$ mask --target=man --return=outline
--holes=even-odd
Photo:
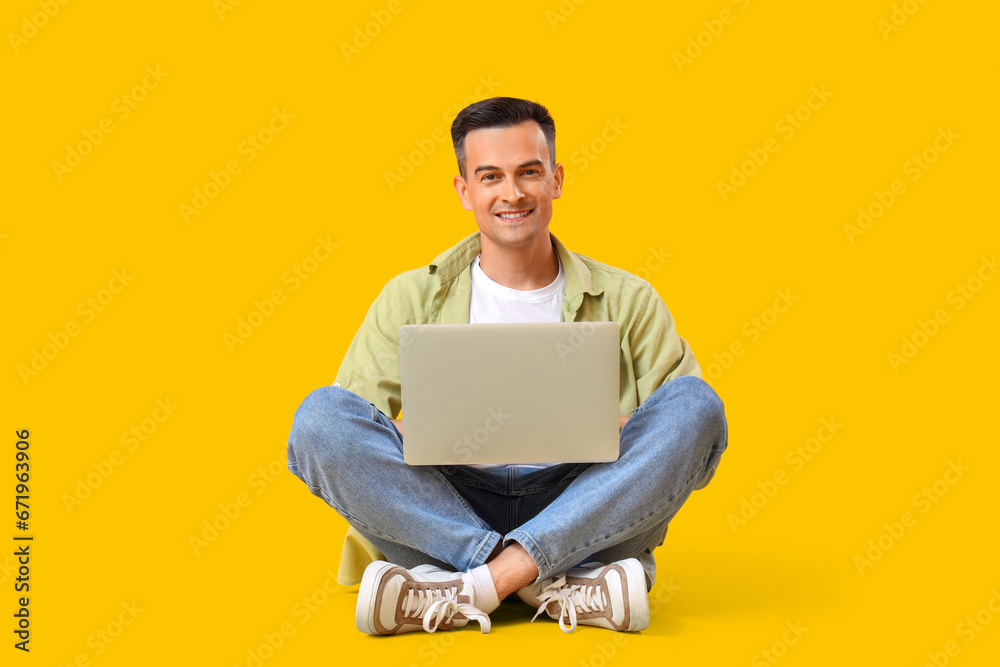
[[[358,593],[356,621],[361,631],[377,635],[460,627],[475,619],[484,633],[490,630],[488,614],[513,593],[558,621],[567,633],[582,623],[626,632],[646,629],[649,619],[647,594],[656,570],[650,551],[663,542],[669,522],[692,491],[708,483],[728,442],[722,402],[704,381],[688,344],[677,335],[670,313],[647,281],[568,250],[549,231],[553,201],[562,194],[563,166],[555,162],[555,125],[547,110],[537,103],[511,98],[491,98],[462,109],[451,128],[460,174],[452,182],[464,208],[473,212],[479,230],[426,266],[397,275],[382,289],[349,348],[334,385],[313,391],[296,412],[288,447],[288,467],[386,557],[367,566]],[[617,321],[621,330],[620,458],[611,463],[489,467],[405,465],[403,456],[397,331],[402,324],[508,322],[526,321]]]

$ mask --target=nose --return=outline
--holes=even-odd
[[[515,179],[508,178],[504,186],[502,197],[503,201],[510,203],[516,202],[523,198],[523,194],[520,189]]]

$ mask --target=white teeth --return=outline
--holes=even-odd
[[[500,217],[506,219],[513,219],[517,218],[522,217],[528,213],[526,212],[522,213],[503,213],[499,214]]]

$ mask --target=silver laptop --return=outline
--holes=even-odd
[[[405,325],[399,329],[404,460],[410,465],[524,464],[616,461],[619,453],[619,325],[614,322]]]

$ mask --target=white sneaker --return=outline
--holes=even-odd
[[[558,621],[561,629],[567,633],[573,632],[578,624],[602,627],[618,631],[641,631],[649,626],[649,610],[644,569],[637,559],[626,559],[609,564],[589,563],[569,570],[563,575],[538,582],[518,591],[518,596],[527,603],[538,608],[533,621],[544,611],[552,618]]]
[[[422,630],[431,632],[465,626],[471,618],[479,622],[483,634],[490,631],[490,618],[475,606],[475,595],[471,581],[466,574],[446,571],[431,565],[421,565],[410,570],[382,561],[375,561],[366,568],[360,586],[356,611],[356,625],[361,632],[376,635],[389,635]]]

